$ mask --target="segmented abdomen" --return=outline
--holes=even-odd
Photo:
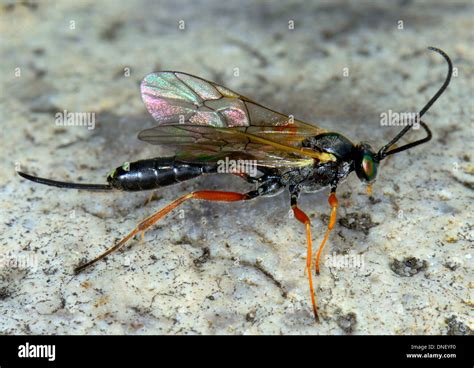
[[[113,176],[109,181],[111,185],[126,191],[137,191],[154,189],[174,184],[198,177],[204,173],[213,171],[212,166],[205,165],[191,164],[178,160],[174,157],[164,157],[137,161],[125,165],[117,169]]]

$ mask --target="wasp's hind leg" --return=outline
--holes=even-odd
[[[256,190],[245,193],[218,191],[205,191],[207,190],[193,192],[182,196],[172,202],[159,211],[142,221],[127,235],[116,244],[92,260],[81,265],[75,268],[75,274],[79,273],[90,266],[114,252],[120,249],[132,238],[138,233],[142,233],[142,239],[146,230],[174,209],[186,201],[191,199],[226,202],[231,202],[249,200],[263,195],[270,194],[272,190],[275,190],[276,184],[272,182],[267,182]]]
[[[123,238],[115,245],[104,252],[92,260],[75,268],[75,273],[79,273],[88,267],[112,253],[120,249],[132,238],[137,234],[141,233],[143,238],[144,232],[159,220],[184,202],[191,199],[197,199],[215,201],[232,202],[253,199],[251,193],[242,193],[218,191],[197,191],[181,196],[154,214],[145,219],[141,222],[127,235]]]
[[[331,232],[334,227],[336,220],[337,209],[338,205],[338,201],[336,195],[336,188],[335,186],[331,188],[331,192],[329,196],[328,201],[331,207],[331,212],[327,229],[324,238],[319,247],[317,254],[315,258],[315,271],[318,276],[320,272],[319,262],[322,252]]]

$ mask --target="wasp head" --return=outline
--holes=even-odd
[[[355,170],[358,177],[363,183],[370,184],[374,182],[376,178],[377,173],[378,161],[375,153],[370,145],[366,143],[360,143],[356,148]]]

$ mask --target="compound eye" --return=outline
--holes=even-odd
[[[377,166],[372,156],[367,154],[366,153],[363,157],[362,162],[362,167],[367,180],[369,182],[373,181],[375,179],[377,172]]]

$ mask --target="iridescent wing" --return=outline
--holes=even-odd
[[[171,146],[180,154],[189,156],[208,155],[212,157],[223,155],[257,157],[260,163],[270,166],[298,166],[310,164],[313,160],[326,161],[335,159],[332,155],[313,151],[302,147],[301,142],[305,139],[325,132],[325,130],[303,122],[293,119],[288,116],[269,109],[222,86],[188,74],[176,72],[157,72],[145,77],[141,85],[142,98],[148,110],[159,125],[153,128],[142,131],[138,138],[152,144],[161,144]]]

